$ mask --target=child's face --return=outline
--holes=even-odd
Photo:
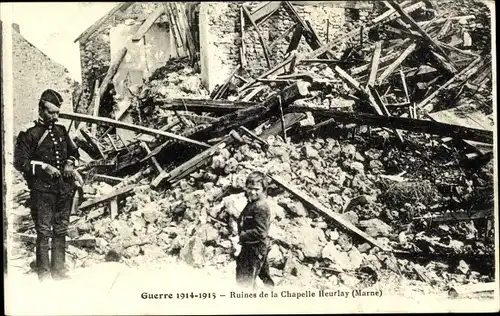
[[[264,197],[264,189],[261,183],[249,183],[246,187],[246,196],[249,201],[255,201],[260,199]]]

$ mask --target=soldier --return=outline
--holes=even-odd
[[[238,219],[238,223],[239,241],[241,245],[241,249],[237,259],[236,274],[237,283],[242,286],[255,288],[255,280],[258,275],[265,285],[272,288],[275,284],[271,278],[267,258],[269,251],[269,244],[268,235],[271,219],[271,213],[270,208],[266,200],[267,184],[267,180],[266,175],[261,172],[255,171],[248,176],[246,182],[246,195],[248,202]]]
[[[36,245],[36,265],[38,277],[42,281],[51,277],[55,279],[64,279],[68,277],[65,267],[65,258],[66,238],[75,187],[75,167],[79,158],[78,148],[71,139],[65,127],[57,123],[60,107],[63,102],[61,95],[50,88],[42,93],[39,103],[39,118],[24,128],[17,137],[14,156],[14,167],[23,174],[30,190],[31,204],[31,214],[37,234]],[[52,238],[50,260],[49,257],[49,238]]]

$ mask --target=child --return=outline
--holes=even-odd
[[[238,219],[238,223],[239,241],[241,245],[241,250],[237,259],[236,274],[237,283],[242,286],[255,288],[255,280],[258,275],[266,286],[273,287],[274,283],[270,276],[269,267],[267,260],[270,244],[269,246],[268,234],[271,218],[271,212],[266,200],[267,184],[267,177],[263,172],[254,171],[247,177],[246,184],[246,195],[248,202]]]

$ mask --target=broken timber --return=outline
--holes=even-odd
[[[371,67],[371,70],[369,78],[367,85],[367,87],[372,87],[374,86],[376,81],[376,77],[380,61],[380,57],[382,48],[382,43],[383,42],[379,41],[375,43],[375,49],[373,55]]]
[[[242,8],[245,14],[255,29],[258,35],[260,41],[263,48],[264,53],[268,67],[270,68],[271,66],[269,55],[269,49],[259,29],[251,15],[247,8],[243,5]]]
[[[151,135],[156,136],[163,136],[177,140],[182,141],[204,147],[211,147],[203,142],[201,142],[168,132],[145,127],[123,122],[117,121],[109,118],[99,117],[94,117],[89,115],[76,113],[60,113],[60,117],[64,119],[68,119],[77,120],[89,123],[97,123],[105,125],[110,125],[115,127]]]
[[[88,201],[86,201],[80,205],[79,209],[82,210],[89,208],[100,203],[102,203],[111,200],[116,197],[126,194],[134,189],[137,185],[136,184],[132,184],[118,189],[106,195],[98,197],[92,200]]]
[[[286,182],[281,178],[277,176],[268,175],[272,180],[281,186],[287,191],[291,193],[301,200],[304,203],[311,206],[322,215],[330,219],[339,224],[352,233],[362,238],[372,245],[381,249],[384,251],[389,252],[392,250],[387,248],[380,244],[373,238],[364,232],[359,229],[348,221],[341,217],[341,215],[332,211],[325,207],[302,191],[296,187]]]
[[[154,102],[155,105],[159,105],[161,109],[168,110],[184,110],[187,108],[188,111],[199,112],[224,113],[230,113],[251,106],[255,105],[257,103],[251,102],[235,101],[235,102],[223,100],[197,99],[155,99]]]
[[[158,18],[165,13],[165,10],[163,6],[159,6],[154,12],[150,14],[137,31],[132,37],[132,41],[136,42],[142,39],[143,37],[148,31]]]
[[[79,41],[81,43],[79,44],[84,44],[94,32],[98,30],[104,23],[104,22],[112,16],[119,11],[124,11],[129,7],[135,3],[133,2],[123,2],[121,3],[120,3],[110,10],[107,14],[103,16],[91,26],[82,33],[79,37],[74,40],[74,44],[75,43]]]
[[[451,137],[493,144],[493,131],[483,130],[427,120],[414,119],[399,117],[390,117],[364,113],[335,111],[328,109],[316,108],[301,106],[290,106],[285,109],[286,112],[310,112],[316,115],[325,117],[334,118],[336,122],[349,123],[355,123],[361,125],[371,125],[375,126],[407,130],[408,131],[424,133]]]
[[[382,73],[378,80],[379,85],[382,84],[385,79],[394,72],[405,59],[416,49],[417,45],[416,43],[413,43],[408,46],[394,62]]]
[[[101,103],[104,95],[106,93],[107,89],[107,88],[112,81],[113,78],[118,70],[119,67],[127,52],[127,47],[123,47],[118,53],[116,59],[110,66],[104,79],[103,80],[101,85],[99,89],[99,103]]]
[[[400,5],[393,0],[389,0],[388,3],[400,14],[402,18],[419,32],[425,39],[431,43],[434,48],[446,58],[451,65],[452,67],[455,71],[456,73],[456,67],[452,60],[451,59],[444,51],[434,39],[432,39],[430,35],[418,25],[412,17],[406,12],[402,9]]]

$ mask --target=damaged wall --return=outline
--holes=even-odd
[[[240,63],[239,50],[241,46],[240,17],[240,3],[205,2],[201,4],[199,16],[200,24],[200,51],[203,82],[210,91],[218,84],[223,83],[225,79]],[[326,4],[322,2],[314,2],[310,5],[306,3],[295,4],[295,9],[304,20],[309,21],[318,35],[322,43],[327,43],[327,25],[329,20],[328,35],[330,40],[350,26],[349,20],[353,13],[359,14],[360,21],[365,20],[374,6],[370,3],[350,2],[339,1]],[[267,67],[266,59],[256,31],[250,23],[246,20],[244,44],[245,48],[246,69],[251,77],[263,72]],[[292,17],[288,9],[283,6],[259,26],[264,39],[269,45],[297,22]],[[283,60],[293,32],[291,32],[269,50],[271,65],[274,65]],[[298,52],[304,52],[311,51],[309,47],[302,38]],[[247,2],[250,12],[261,3],[257,2]]]
[[[39,99],[43,91],[49,88],[53,89],[60,93],[64,100],[64,103],[61,108],[61,112],[73,112],[73,92],[75,83],[70,77],[68,70],[60,64],[52,60],[40,50],[30,43],[13,26],[13,48],[12,57],[14,96],[14,129],[13,134],[17,135],[23,125],[38,118],[38,105]],[[66,121],[60,121],[66,125],[70,123]]]
[[[90,36],[88,40],[80,44],[83,96],[76,112],[85,113],[90,110],[89,105],[91,101],[96,79],[102,80],[106,74],[111,62],[112,51],[117,51],[121,49],[119,41],[111,40],[115,35],[120,33],[127,28],[138,28],[142,23],[161,3],[135,3],[127,8],[124,12],[119,11],[107,20]],[[132,50],[132,52],[138,51],[142,48],[155,47],[150,54],[146,52],[146,60],[150,68],[157,63],[154,61],[163,57],[165,62],[168,59],[169,52],[163,52],[164,56],[154,56],[158,47],[164,47],[164,40],[169,37],[160,38],[156,35],[161,31],[154,26],[148,33],[146,37],[146,45],[144,45],[144,40],[134,44],[140,48]],[[166,18],[163,16],[156,21],[157,27],[166,29],[165,24]],[[136,69],[143,66],[138,64],[133,67]],[[138,59],[140,64],[145,60]],[[115,39],[123,38],[119,36]],[[133,34],[131,30],[129,34]]]

